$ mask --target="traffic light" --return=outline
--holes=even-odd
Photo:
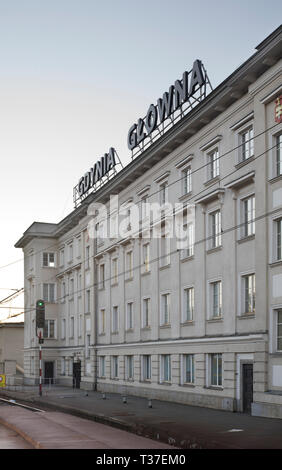
[[[45,302],[42,300],[37,300],[36,305],[36,328],[44,328],[45,320]]]

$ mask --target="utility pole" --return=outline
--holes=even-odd
[[[44,341],[43,335],[43,331],[45,322],[45,302],[42,300],[37,300],[36,305],[36,323],[37,333],[39,341],[39,396],[42,396],[42,345]]]

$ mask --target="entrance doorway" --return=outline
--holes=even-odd
[[[54,382],[54,362],[48,361],[44,363],[44,383],[47,384],[53,384]]]
[[[73,388],[77,388],[78,389],[80,388],[81,376],[81,361],[78,361],[73,363]]]
[[[253,364],[247,363],[242,365],[243,387],[243,412],[246,413],[251,414],[251,405],[253,401]]]

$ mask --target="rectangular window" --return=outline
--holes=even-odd
[[[90,267],[90,247],[88,246],[86,246],[85,255],[85,269],[89,269]]]
[[[194,383],[195,378],[194,377],[194,355],[192,354],[187,354],[183,355],[183,383],[187,383],[191,384]]]
[[[66,320],[64,319],[62,319],[61,326],[61,339],[65,339],[66,335]]]
[[[133,329],[133,304],[134,303],[131,302],[127,303],[127,307],[126,312],[127,312],[126,317],[126,326],[127,330],[132,329]]]
[[[278,176],[282,175],[282,134],[280,134],[280,135],[276,137],[276,176]]]
[[[143,312],[142,319],[142,327],[144,328],[149,327],[150,323],[150,298],[145,298],[147,299],[143,299],[143,309],[142,314]]]
[[[126,279],[131,279],[133,276],[133,265],[132,261],[133,257],[132,255],[132,251],[130,251],[126,253]]]
[[[118,260],[119,259],[116,258],[112,259],[112,276],[111,274],[112,280],[112,284],[114,284],[118,283]]]
[[[241,156],[241,161],[245,161],[246,160],[254,155],[254,136],[253,127],[250,127],[250,128],[240,133]]]
[[[119,375],[118,364],[118,356],[112,356],[112,378],[117,379]]]
[[[69,261],[70,263],[73,259],[73,244],[71,244],[68,246],[69,254]]]
[[[65,362],[65,358],[64,356],[61,360],[61,375],[65,375],[66,371]]]
[[[165,205],[168,201],[168,186],[167,182],[160,185],[160,205]]]
[[[217,281],[211,283],[212,308],[211,309],[212,318],[222,317],[222,285],[221,281]]]
[[[76,255],[78,259],[81,255],[81,238],[77,238],[76,243]]]
[[[54,303],[55,303],[55,284],[53,283],[44,283],[43,286],[43,300],[47,302]]]
[[[74,338],[74,317],[71,317],[70,320],[70,338]]]
[[[142,358],[142,380],[151,380],[151,356],[149,355],[143,355]]]
[[[100,289],[104,289],[105,285],[105,266],[106,265],[102,264],[101,263],[99,271],[100,275],[100,286],[99,284]]]
[[[105,332],[105,309],[101,309],[100,312],[100,327],[99,332],[100,334],[104,334]]]
[[[55,253],[43,253],[43,267],[55,267]]]
[[[169,355],[161,355],[161,382],[170,382],[171,380],[171,356]]]
[[[254,313],[255,311],[255,274],[251,274],[243,277],[244,289],[244,313]]]
[[[276,221],[276,251],[277,261],[282,259],[282,242],[281,244],[282,238],[282,218]]]
[[[85,358],[88,359],[90,358],[90,341],[91,337],[90,334],[87,334],[86,337],[86,341],[85,354]]]
[[[184,289],[184,293],[183,318],[183,322],[192,321],[194,317],[194,288],[192,287],[190,288],[186,288]]]
[[[45,320],[44,328],[43,333],[43,337],[47,339],[54,339],[55,337],[55,320]]]
[[[189,167],[182,171],[183,189],[183,195],[190,193],[192,190],[192,172],[191,167]]]
[[[162,294],[161,297],[161,325],[168,325],[170,322],[170,294]]]
[[[214,150],[208,154],[208,173],[209,179],[212,179],[218,176],[219,176],[219,154],[218,149],[216,149]]]
[[[90,312],[90,290],[87,290],[85,294],[85,312],[88,313]]]
[[[143,272],[149,272],[150,270],[150,246],[149,244],[145,244],[144,246],[143,244]]]
[[[243,219],[242,236],[245,237],[255,234],[255,196],[253,195],[243,200]]]
[[[277,349],[278,351],[282,351],[282,309],[277,311]]]
[[[70,279],[70,296],[73,296],[74,294],[74,279]]]
[[[149,216],[149,212],[150,206],[148,202],[148,196],[144,196],[141,200],[141,220],[143,220],[147,218]]]
[[[211,375],[210,382],[212,386],[222,386],[222,354],[212,354],[210,355],[210,359]]]
[[[99,359],[99,377],[104,377],[106,376],[105,371],[105,356],[100,356]]]
[[[221,246],[222,241],[221,236],[222,227],[221,226],[221,214],[220,210],[218,210],[211,214],[210,213],[211,225],[211,242],[210,247],[213,248]]]
[[[129,355],[125,357],[126,362],[125,365],[126,376],[126,380],[133,380],[134,376],[134,357],[133,355]]]
[[[64,264],[64,250],[63,248],[60,252],[60,265],[63,266]]]
[[[112,316],[112,331],[113,333],[118,331],[118,307],[116,306],[113,307]]]
[[[170,241],[169,234],[164,233],[164,230],[162,234],[161,233],[160,244],[160,263],[161,267],[167,266],[170,262]]]

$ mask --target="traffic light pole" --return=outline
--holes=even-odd
[[[39,333],[39,396],[42,396],[42,347],[41,334],[41,330]]]

